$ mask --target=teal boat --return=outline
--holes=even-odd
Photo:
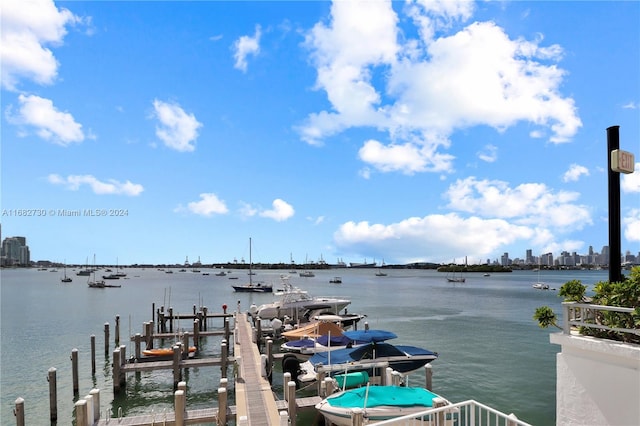
[[[336,393],[326,398],[314,407],[330,422],[338,426],[351,426],[351,414],[354,408],[361,408],[369,422],[376,422],[395,418],[425,411],[433,407],[433,401],[440,396],[423,388],[392,386],[368,386]]]

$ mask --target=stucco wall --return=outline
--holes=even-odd
[[[569,425],[590,426],[603,426],[607,425],[624,426],[640,426],[640,346],[576,335],[568,335],[560,333],[550,335],[551,343],[561,345],[561,352],[557,354],[557,402],[556,425],[561,426]]]

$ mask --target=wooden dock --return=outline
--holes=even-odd
[[[261,373],[261,355],[257,346],[252,340],[252,328],[245,313],[237,313],[234,341],[234,355],[236,360],[240,360],[238,367],[238,372],[235,383],[236,411],[237,424],[242,419],[246,418],[247,424],[252,426],[273,425],[280,425],[279,411],[276,403],[276,399],[269,382]]]

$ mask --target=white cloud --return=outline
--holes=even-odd
[[[497,147],[494,145],[489,144],[489,145],[484,146],[482,150],[478,153],[478,158],[482,160],[483,161],[491,163],[496,161],[497,159]]]
[[[11,110],[7,110],[7,120],[12,123],[21,126],[29,126],[34,128],[37,135],[43,139],[63,146],[67,146],[73,143],[81,143],[85,138],[81,124],[77,123],[71,114],[67,112],[61,112],[54,106],[52,101],[35,95],[25,95],[21,94],[18,98],[20,106],[15,116]]]
[[[317,23],[307,36],[306,44],[311,51],[313,63],[317,71],[316,88],[325,92],[332,109],[311,113],[297,129],[302,139],[309,144],[320,145],[325,138],[352,127],[370,127],[389,133],[390,154],[403,145],[406,150],[422,154],[417,161],[399,161],[398,156],[381,157],[383,142],[365,142],[362,150],[373,154],[360,159],[382,171],[441,171],[439,167],[426,167],[430,162],[451,169],[453,163],[439,151],[448,148],[450,135],[457,130],[485,124],[500,132],[522,121],[533,123],[532,136],[540,137],[546,130],[550,131],[549,140],[554,143],[568,142],[582,125],[573,99],[562,96],[559,92],[565,73],[556,63],[563,55],[562,47],[555,45],[543,46],[541,35],[533,40],[513,39],[493,22],[476,22],[451,35],[454,22],[463,22],[471,17],[473,6],[466,2],[428,1],[411,3],[407,9],[421,36],[419,40],[398,38],[398,18],[390,1],[366,2],[337,2],[332,3],[330,24]],[[425,152],[422,148],[424,144],[431,145]]]
[[[638,107],[637,103],[630,101],[622,106],[623,109],[637,109]]]
[[[411,175],[417,172],[430,171],[443,171],[449,169],[450,163],[453,157],[445,154],[438,154],[434,152],[438,145],[423,145],[408,143],[400,145],[393,144],[385,145],[375,140],[369,140],[359,149],[359,156],[361,160],[370,165],[383,172],[398,171],[408,175]]]
[[[201,193],[199,201],[189,202],[187,205],[187,210],[198,215],[209,217],[215,214],[224,214],[228,213],[228,209],[224,201],[219,199],[216,194],[210,193]]]
[[[258,214],[258,209],[254,207],[248,203],[244,202],[240,202],[241,206],[239,210],[240,215],[245,218],[252,217]]]
[[[113,179],[109,179],[105,182],[99,180],[91,175],[69,175],[66,178],[56,174],[49,174],[48,181],[53,184],[65,186],[68,190],[77,191],[83,185],[88,185],[95,194],[102,195],[109,194],[118,195],[137,196],[141,194],[144,190],[143,186],[139,184],[135,184],[127,180],[123,183]]]
[[[631,242],[640,242],[640,208],[632,209],[623,219],[624,231],[624,235],[627,240]]]
[[[2,88],[15,91],[21,79],[28,79],[38,84],[45,85],[53,83],[57,77],[58,63],[53,54],[47,45],[56,46],[61,44],[67,32],[65,26],[78,23],[82,20],[64,8],[58,9],[52,0],[9,0],[2,3],[0,42],[2,46],[0,55]]]
[[[628,174],[621,174],[621,190],[626,193],[640,193],[640,163],[635,163],[634,168],[634,173]]]
[[[234,48],[235,68],[245,72],[247,71],[247,56],[250,55],[256,56],[260,51],[261,26],[256,25],[254,37],[246,36],[240,37],[234,44]]]
[[[178,104],[161,101],[157,99],[153,101],[154,111],[154,116],[158,119],[159,123],[156,127],[156,134],[158,138],[162,140],[167,147],[183,152],[191,152],[195,150],[195,141],[198,136],[198,130],[202,125],[193,114],[186,113]]]
[[[506,182],[494,180],[478,180],[472,176],[462,180],[458,180],[450,186],[444,196],[449,202],[448,207],[459,211],[487,217],[505,218],[519,224],[553,229],[557,233],[563,233],[572,230],[581,229],[586,225],[592,223],[590,212],[584,205],[575,204],[580,195],[576,192],[562,191],[553,191],[543,184],[531,183],[521,184],[512,189]]]
[[[564,174],[562,178],[563,182],[574,182],[579,180],[581,176],[589,176],[589,171],[586,167],[576,164],[571,164],[568,170]]]
[[[286,220],[292,217],[296,213],[293,207],[282,199],[275,199],[272,203],[272,210],[266,210],[262,211],[258,214],[262,217],[270,218],[276,221],[281,222]]]
[[[404,262],[422,261],[447,262],[457,257],[466,256],[473,258],[485,258],[503,246],[512,244],[518,240],[527,239],[533,235],[533,231],[528,227],[511,224],[504,219],[484,219],[477,217],[464,218],[454,213],[443,215],[433,215],[409,218],[397,223],[387,225],[364,222],[348,222],[342,225],[334,235],[334,243],[344,251],[364,246],[368,246],[368,251],[383,253]],[[417,258],[407,257],[406,248],[411,246],[411,250]]]

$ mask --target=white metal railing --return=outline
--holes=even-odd
[[[616,312],[630,315],[634,312],[634,308],[619,307],[602,305],[597,305],[573,302],[563,302],[563,334],[570,334],[572,326],[579,327],[595,328],[609,331],[629,333],[631,334],[640,335],[640,329],[636,328],[635,329],[617,328],[596,323],[596,316],[597,312],[602,311]]]
[[[461,402],[447,405],[437,408],[430,409],[426,411],[376,423],[376,426],[381,425],[424,426],[473,426],[477,425],[496,426],[532,426],[529,424],[520,420],[513,414],[508,415],[478,402],[473,400],[468,400]]]

